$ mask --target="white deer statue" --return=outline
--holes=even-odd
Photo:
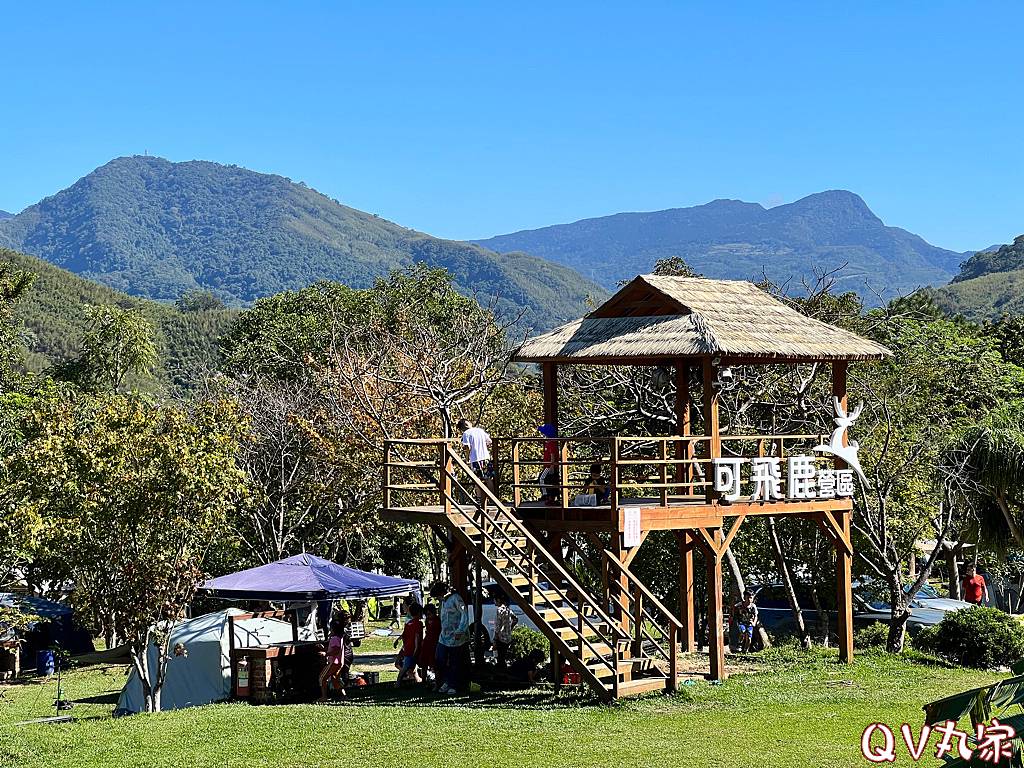
[[[834,420],[835,428],[832,433],[828,444],[817,445],[813,450],[835,456],[845,462],[848,467],[854,470],[866,487],[869,483],[861,468],[857,454],[859,446],[855,440],[848,440],[844,446],[844,437],[848,429],[860,415],[864,405],[863,401],[859,402],[852,412],[848,414],[839,398],[832,397],[836,415]]]

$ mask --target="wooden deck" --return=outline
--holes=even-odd
[[[669,506],[663,506],[658,498],[622,498],[617,511],[608,505],[588,507],[549,505],[541,501],[525,501],[515,509],[520,518],[543,530],[560,531],[622,531],[624,526],[625,508],[640,507],[641,526],[642,530],[683,530],[701,528],[721,528],[725,519],[732,517],[762,515],[810,514],[824,512],[846,512],[852,508],[850,499],[817,500],[768,503],[738,502],[731,504],[709,504],[703,499],[670,499]],[[443,522],[444,510],[440,505],[400,506],[381,510],[382,518],[390,521],[428,524]]]

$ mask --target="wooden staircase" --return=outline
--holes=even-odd
[[[628,569],[604,551],[606,594],[596,595],[585,589],[565,566],[560,550],[556,556],[476,475],[458,453],[446,442],[439,446],[439,485],[444,517],[453,536],[549,640],[553,648],[605,702],[624,696],[676,688],[678,644],[681,638],[681,625]]]

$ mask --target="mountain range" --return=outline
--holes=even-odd
[[[848,191],[834,190],[813,194],[788,204],[767,208],[759,204],[734,200],[716,200],[699,206],[642,213],[623,213],[477,240],[477,244],[500,253],[523,251],[569,266],[610,289],[620,281],[648,270],[657,259],[681,255],[693,269],[709,277],[759,280],[765,274],[775,281],[798,286],[801,280],[812,278],[814,270],[835,272],[840,289],[857,291],[870,303],[911,292],[922,286],[948,283],[966,255],[931,245],[920,237],[902,229],[885,225],[858,195]]]
[[[462,292],[495,298],[498,308],[521,315],[522,325],[547,328],[583,314],[589,296],[602,294],[601,288],[564,266],[524,253],[497,254],[476,245],[436,238],[344,205],[300,183],[278,176],[205,161],[173,163],[159,157],[133,156],[114,159],[68,187],[0,223],[0,244],[35,256],[125,293],[157,300],[174,300],[188,290],[208,289],[231,305],[245,305],[260,297],[327,279],[363,288],[391,270],[420,262],[447,269]]]
[[[964,254],[936,247],[910,232],[884,224],[857,194],[841,190],[825,191],[773,208],[737,200],[716,200],[704,205],[643,213],[623,213],[466,242],[439,239],[350,207],[284,177],[206,161],[172,162],[154,156],[115,158],[70,186],[13,216],[0,212],[0,246],[31,254],[118,292],[107,296],[82,283],[71,286],[67,272],[51,279],[54,291],[126,302],[129,296],[168,304],[189,290],[208,289],[232,306],[244,306],[263,296],[330,278],[359,288],[390,271],[419,262],[448,269],[459,289],[521,316],[521,325],[544,329],[577,317],[620,281],[651,270],[657,259],[681,255],[695,270],[710,277],[759,280],[765,275],[797,292],[819,272],[835,270],[839,289],[857,291],[869,305],[923,287],[947,310],[980,320],[1007,311],[1024,311],[1024,254],[1020,243]],[[48,335],[46,355],[60,357],[69,337],[67,327]],[[52,302],[35,313],[72,310]],[[51,319],[46,327],[60,329],[63,321]],[[157,305],[145,306],[157,318]]]
[[[10,213],[2,210],[0,210],[0,220],[11,218],[14,216]]]
[[[945,312],[952,314],[959,314],[976,321],[993,320],[1006,314],[1024,314],[1024,235],[1020,235],[1010,244],[992,247],[976,253],[964,262],[959,273],[949,285],[930,289],[927,292]]]

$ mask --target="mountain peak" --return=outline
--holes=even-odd
[[[917,236],[882,223],[857,193],[838,189],[811,194],[796,201],[770,208],[739,200],[719,199],[698,206],[643,213],[619,214],[477,241],[482,246],[503,252],[523,251],[565,264],[611,288],[619,281],[650,270],[658,259],[681,256],[698,272],[714,278],[757,280],[764,276],[796,287],[823,271],[836,273],[841,289],[858,291],[869,301],[910,292],[923,285],[947,282],[963,256],[932,246]]]
[[[601,289],[567,268],[524,254],[503,257],[473,245],[434,238],[343,205],[301,183],[235,166],[197,160],[174,162],[152,155],[116,157],[61,191],[0,223],[0,243],[130,294],[160,300],[174,300],[187,290],[211,290],[228,304],[244,304],[283,290],[302,288],[318,280],[337,280],[357,289],[371,285],[376,278],[418,262],[448,270],[457,288],[467,294],[494,294],[499,311],[522,316],[522,324],[545,329],[583,314],[588,295],[600,295]]]
[[[784,208],[794,211],[805,211],[817,214],[825,213],[834,217],[840,217],[850,220],[863,220],[868,222],[881,224],[881,220],[875,215],[860,196],[847,190],[828,190],[809,195],[787,205],[779,206],[775,209]]]

